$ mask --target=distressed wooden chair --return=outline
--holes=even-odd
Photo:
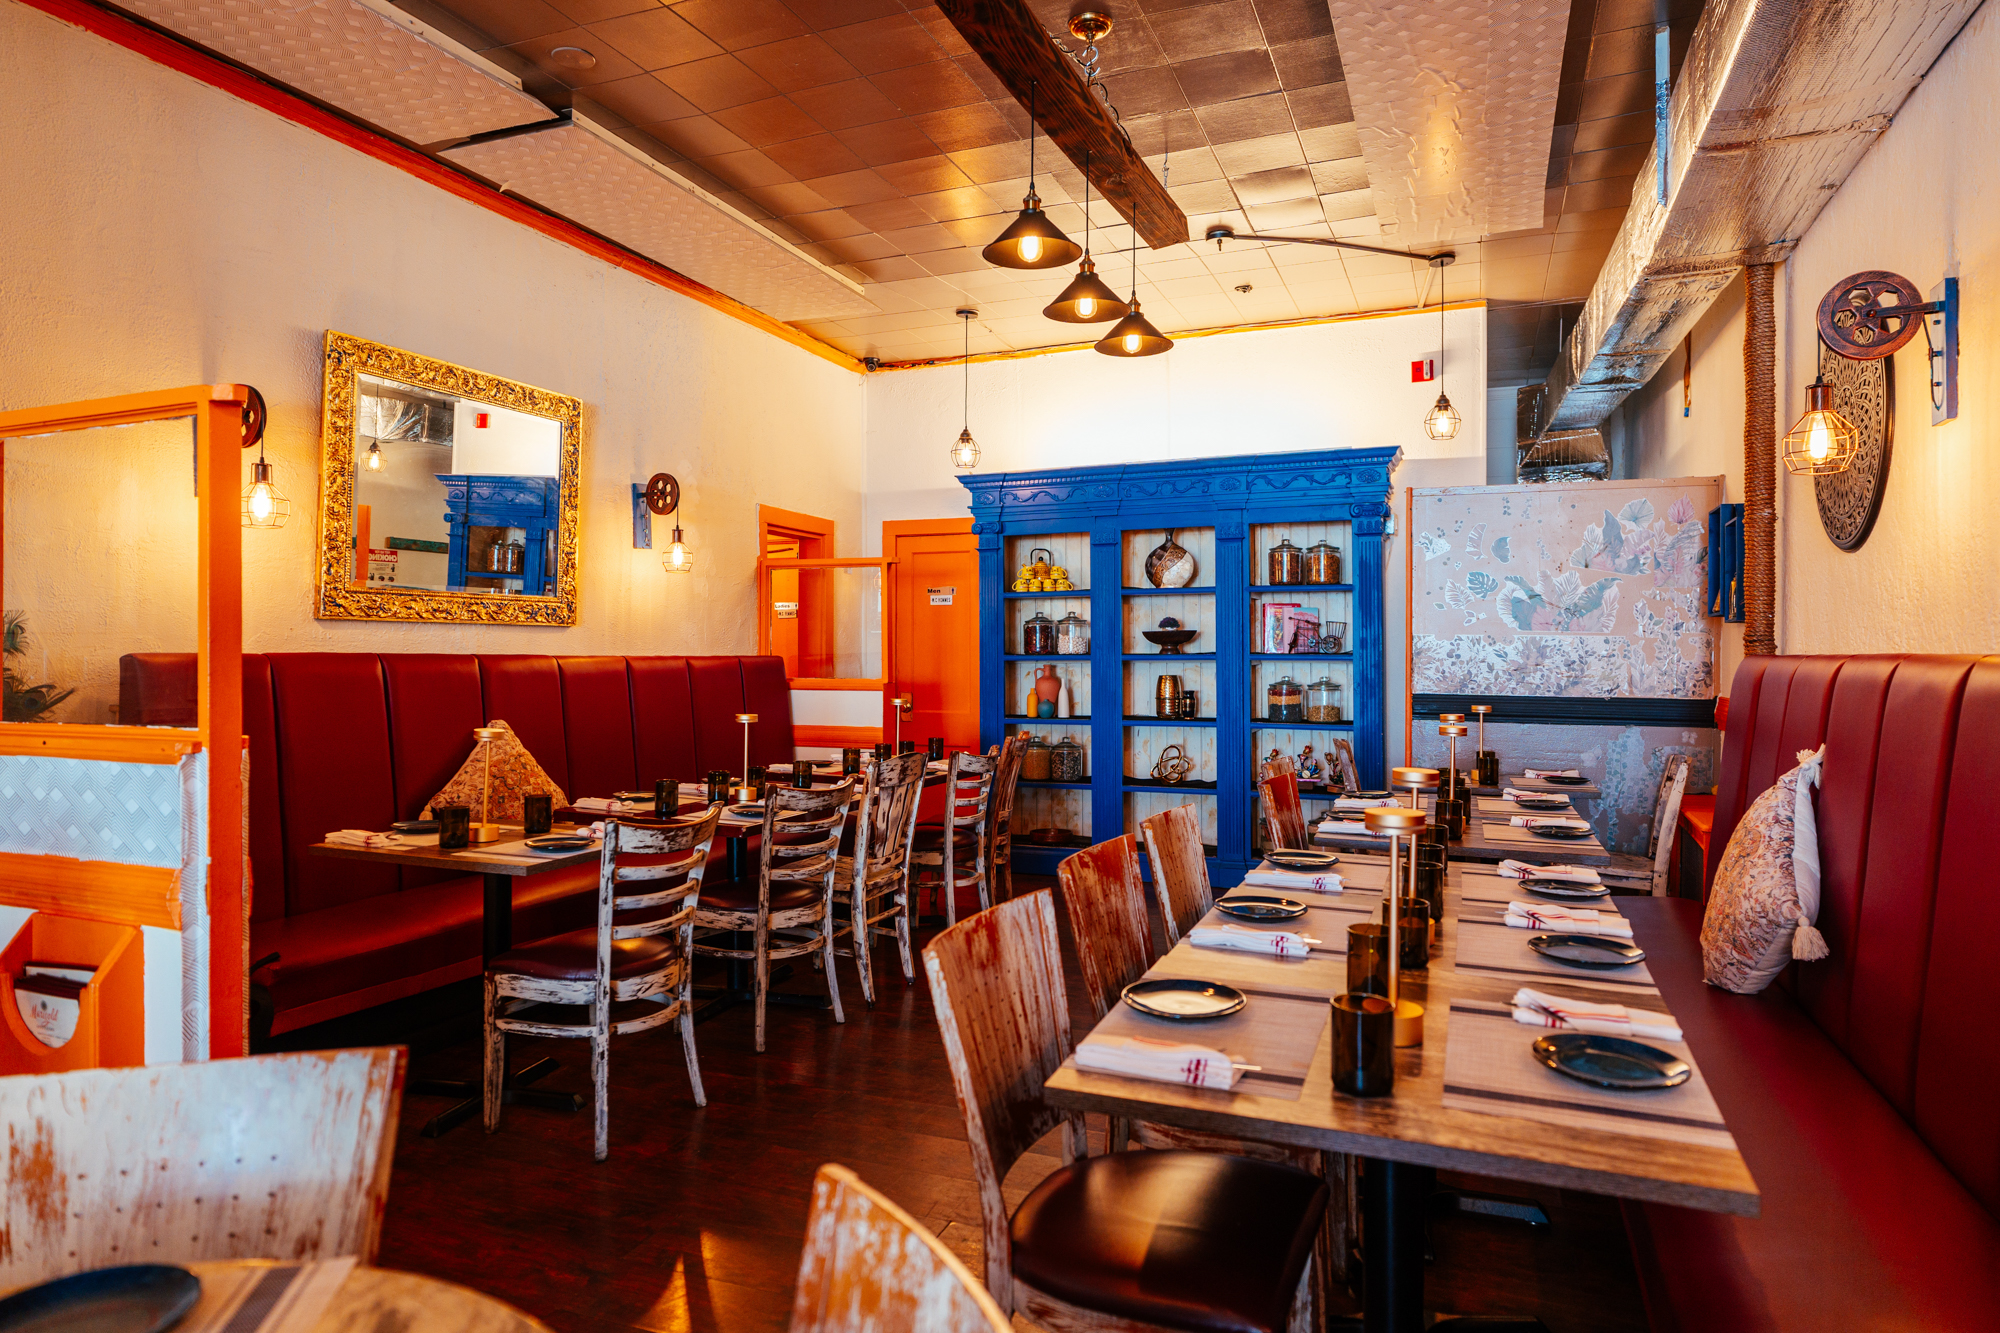
[[[1611,853],[1611,865],[1599,868],[1600,877],[1616,891],[1622,889],[1664,897],[1669,891],[1668,870],[1691,762],[1686,754],[1665,755],[1656,795],[1646,854]]]
[[[1206,849],[1201,837],[1201,816],[1197,806],[1188,805],[1161,812],[1141,821],[1152,865],[1155,890],[1160,903],[1169,947],[1179,942],[1213,906],[1213,894],[1207,870]]]
[[[856,786],[850,779],[832,787],[810,790],[774,787],[766,803],[755,882],[719,882],[706,892],[694,916],[697,955],[754,963],[755,1047],[761,1054],[766,1048],[766,1021],[772,960],[819,954],[835,1021],[844,1023],[835,969],[833,905],[840,840]],[[705,942],[717,933],[749,932],[753,938],[750,949]]]
[[[138,1262],[180,1265],[203,1261],[258,1258],[298,1262],[357,1254],[365,1265],[376,1258],[397,1130],[406,1057],[402,1048],[351,1049],[0,1078],[0,1123],[7,1125],[13,1150],[0,1164],[0,1293],[93,1269]]]
[[[924,880],[944,897],[944,917],[948,925],[956,922],[958,888],[975,888],[981,911],[992,906],[987,868],[988,844],[988,812],[992,787],[1000,760],[997,750],[990,754],[963,752],[952,755],[945,792],[945,820],[940,824],[917,827],[912,864],[936,871]]]
[[[1288,770],[1272,773],[1268,765],[1266,774],[1259,782],[1259,806],[1269,847],[1287,849],[1306,849],[1311,845],[1302,807],[1296,773]]]
[[[843,1165],[825,1164],[817,1170],[788,1333],[1009,1333],[1011,1322],[969,1268],[918,1221]]]
[[[1013,811],[1021,764],[1021,754],[1026,737],[1016,735],[1004,739],[999,748],[999,758],[988,806],[988,862],[989,902],[1005,901],[1013,897],[1012,859]]]
[[[595,1161],[608,1159],[608,1056],[611,1037],[648,1030],[678,1019],[694,1102],[705,1106],[692,1014],[692,932],[710,850],[722,808],[716,804],[692,822],[669,824],[607,822],[601,850],[596,925],[506,951],[486,963],[484,987],[484,1124],[488,1134],[497,1131],[502,1116],[507,1035],[589,1039],[592,1044]],[[535,1004],[587,1006],[587,1022],[557,1023],[526,1012]],[[623,1018],[614,1018],[613,1005],[639,1006]]]
[[[1088,1154],[1082,1115],[1049,1106],[1041,1087],[1072,1051],[1068,1004],[1052,894],[1045,889],[1003,903],[939,934],[923,955],[972,1158],[982,1217],[986,1285],[1003,1312],[1020,1314],[1054,1333],[1131,1333],[1159,1329],[1230,1329],[1248,1333],[1306,1333],[1316,1325],[1310,1253],[1328,1197],[1320,1179],[1285,1165],[1217,1153],[1171,1151]],[[1062,1166],[1031,1190],[1010,1216],[1002,1193],[1007,1174],[1030,1146],[1060,1127]]]
[[[1351,743],[1346,737],[1337,737],[1332,741],[1335,760],[1343,788],[1349,792],[1362,790],[1355,757]]]
[[[838,858],[837,883],[849,889],[847,930],[866,1002],[873,1004],[876,997],[873,967],[873,946],[878,935],[892,937],[896,942],[905,984],[914,983],[914,962],[911,940],[911,857],[926,760],[924,754],[915,752],[875,762],[869,787],[860,800],[854,831],[853,854]]]

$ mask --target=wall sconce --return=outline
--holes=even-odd
[[[244,527],[274,529],[282,527],[290,516],[291,501],[279,492],[272,478],[272,467],[264,458],[263,440],[267,423],[267,408],[260,392],[251,386],[250,397],[243,407],[243,448],[258,447],[259,456],[253,467],[252,483],[243,490],[241,498],[241,522]]]
[[[1821,340],[1835,353],[1850,360],[1877,360],[1890,357],[1914,337],[1920,326],[1926,335],[1933,425],[1956,419],[1960,309],[1957,278],[1946,277],[1933,289],[1932,300],[1923,300],[1910,280],[1888,271],[1870,270],[1849,275],[1827,292],[1819,305],[1816,323]],[[1795,432],[1809,423],[1803,417]],[[1811,390],[1807,416],[1812,416]]]
[[[651,517],[656,514],[663,517],[676,513],[681,497],[679,482],[671,474],[659,473],[650,478],[644,487],[633,484],[634,510],[634,549],[652,549]],[[671,542],[663,554],[663,568],[669,573],[691,573],[694,556],[693,549],[684,542],[680,526],[675,523]]]
[[[1807,411],[1782,438],[1782,458],[1787,471],[1796,475],[1829,475],[1849,468],[1859,447],[1859,432],[1856,426],[1833,407],[1833,387],[1822,378],[1807,387]]]
[[[371,442],[365,460],[367,470],[379,472],[384,468],[384,458],[379,439]]]

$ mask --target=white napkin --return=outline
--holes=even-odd
[[[1075,1049],[1075,1062],[1080,1069],[1219,1090],[1231,1089],[1244,1071],[1225,1055],[1211,1048],[1142,1037],[1094,1034],[1084,1039]]]
[[[1305,958],[1311,944],[1318,943],[1315,939],[1291,931],[1262,931],[1234,925],[1198,926],[1189,932],[1188,939],[1193,946],[1224,949],[1273,955],[1283,958]]]
[[[1564,806],[1571,805],[1568,796],[1560,793],[1518,789],[1507,787],[1502,790],[1502,797],[1509,801],[1516,801],[1521,798],[1548,803],[1557,802]]]
[[[1526,768],[1523,773],[1524,778],[1543,780],[1553,777],[1578,778],[1582,776],[1579,770],[1573,768],[1569,769],[1542,769]]]
[[[1363,821],[1351,820],[1327,819],[1318,824],[1318,831],[1331,834],[1344,834],[1373,837],[1388,837],[1388,833],[1375,833],[1368,829]]]
[[[1591,827],[1588,822],[1574,817],[1521,815],[1510,817],[1509,822],[1512,826],[1526,828],[1532,830],[1538,828],[1562,828],[1588,831]]]
[[[624,802],[610,798],[583,797],[570,801],[571,808],[583,812],[599,814],[616,814],[637,811],[643,808],[650,813],[653,802]]]
[[[1509,901],[1503,923],[1516,928],[1547,930],[1563,933],[1590,934],[1630,939],[1633,933],[1629,923],[1616,913],[1600,912],[1596,909],[1564,908],[1552,904]]]
[[[1297,890],[1322,893],[1341,893],[1344,887],[1341,875],[1331,872],[1308,872],[1277,868],[1264,864],[1248,873],[1242,882],[1243,887],[1259,887]]]
[[[1336,798],[1333,804],[1334,810],[1360,811],[1381,806],[1387,802],[1383,798],[1343,796]]]
[[[1572,883],[1596,885],[1602,882],[1596,870],[1587,867],[1562,865],[1539,866],[1511,859],[1500,861],[1495,872],[1504,877],[1516,879],[1538,879],[1559,880]]]
[[[1597,1004],[1556,996],[1522,987],[1513,998],[1513,1016],[1517,1022],[1532,1026],[1569,1029],[1605,1035],[1642,1037],[1673,1042],[1683,1041],[1683,1032],[1670,1015],[1612,1004]]]
[[[349,829],[332,832],[325,836],[324,841],[331,845],[373,849],[382,849],[401,846],[401,836],[394,833],[379,833],[370,831]]]

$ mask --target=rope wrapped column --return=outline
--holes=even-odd
[[[1776,407],[1774,370],[1775,324],[1773,305],[1774,264],[1754,264],[1746,267],[1746,312],[1744,354],[1746,397],[1744,432],[1745,655],[1775,655],[1775,508],[1776,486],[1775,423]]]

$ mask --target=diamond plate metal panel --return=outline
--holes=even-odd
[[[1329,5],[1370,182],[1384,229],[1412,247],[1544,226],[1544,186],[1570,0],[1447,0],[1437,3],[1331,0]]]
[[[355,0],[301,0],[269,5],[250,0],[125,0],[130,10],[179,34],[413,142],[429,144],[546,119],[553,113],[499,68],[406,17],[400,20]]]
[[[443,156],[683,274],[781,320],[804,320],[880,313],[859,286],[579,114],[570,124],[451,148]]]
[[[176,767],[28,756],[0,756],[0,851],[181,869],[183,815],[182,774]]]

